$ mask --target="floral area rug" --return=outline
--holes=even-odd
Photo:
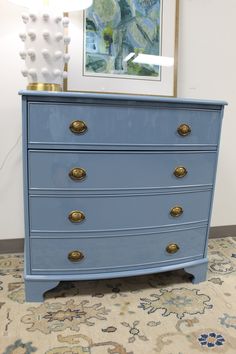
[[[211,239],[209,243],[209,269],[207,281],[199,284],[191,284],[188,274],[183,271],[178,271],[139,277],[84,282],[61,282],[57,288],[47,292],[44,303],[24,303],[23,262],[22,254],[0,255],[0,354],[7,354],[131,354],[182,354],[213,353],[236,354],[236,238],[223,238],[221,239]]]

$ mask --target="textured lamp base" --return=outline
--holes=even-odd
[[[22,15],[22,19],[25,25],[25,31],[19,34],[21,39],[24,44],[24,49],[19,52],[20,56],[25,62],[25,68],[22,69],[22,75],[28,79],[28,90],[45,91],[62,91],[63,83],[63,79],[67,78],[67,73],[64,69],[69,60],[70,56],[67,52],[67,48],[70,42],[70,38],[67,33],[67,29],[69,24],[69,19],[66,17],[63,18],[59,10],[51,11],[43,8],[40,10],[35,12],[30,10],[29,14],[24,12]]]
[[[45,91],[54,91],[58,92],[62,91],[62,86],[60,84],[46,83],[30,83],[29,85],[28,83],[27,90]]]

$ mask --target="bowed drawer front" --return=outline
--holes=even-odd
[[[49,239],[45,238],[32,240],[32,251],[31,256],[32,272],[47,274],[51,272],[57,273],[80,272],[83,274],[90,274],[98,271],[103,273],[110,272],[121,271],[151,267],[183,262],[189,260],[200,259],[204,251],[204,243],[206,228],[192,229],[190,235],[188,231],[174,231],[165,233],[146,235],[144,237],[141,235],[132,236],[132,238],[128,236],[106,237],[96,238],[96,247],[94,247],[94,239],[89,237],[76,239],[67,238],[66,243],[64,239]],[[75,250],[82,255],[73,261],[70,260],[71,250]],[[178,245],[178,249],[175,253],[174,245]]]
[[[134,148],[139,149],[143,147],[152,149],[161,148],[168,148],[190,146],[193,148],[199,145],[197,149],[208,147],[212,149],[216,147],[219,135],[220,122],[216,111],[197,109],[187,109],[160,108],[150,105],[149,107],[121,106],[117,107],[117,103],[111,105],[103,104],[99,105],[93,104],[87,105],[82,103],[77,105],[71,104],[29,104],[29,111],[30,116],[29,125],[29,141],[32,146],[46,144],[53,148],[61,147],[66,149],[76,145],[81,149],[91,148],[92,149],[130,149]]]
[[[57,285],[60,280],[74,280],[99,279],[153,273],[183,268],[193,275],[193,282],[203,281],[206,277],[207,263],[207,241],[210,219],[224,102],[212,101],[169,99],[148,97],[69,93],[25,92],[23,94],[23,135],[25,203],[25,278],[26,300],[31,301],[40,301],[45,291]]]
[[[100,192],[107,190],[114,191],[123,190],[162,190],[166,188],[189,187],[193,185],[200,186],[212,186],[217,154],[213,151],[191,152],[188,151],[184,152],[123,152],[116,151],[112,152],[78,151],[29,150],[29,184],[30,190],[46,190],[52,192],[55,190],[74,190]]]
[[[31,231],[66,232],[72,232],[79,233],[86,230],[100,232],[109,230],[139,229],[154,228],[162,226],[176,224],[184,224],[200,222],[206,222],[208,218],[211,196],[211,191],[197,191],[195,192],[183,192],[168,194],[159,194],[115,196],[106,195],[104,196],[51,196],[31,196],[29,201],[30,211],[30,219]]]

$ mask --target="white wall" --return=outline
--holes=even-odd
[[[236,23],[235,19],[236,9],[236,0],[230,0],[224,1],[218,0],[180,0],[180,15],[179,52],[178,95],[184,97],[219,99],[224,99],[230,104],[225,108],[225,112],[222,130],[221,142],[215,193],[211,226],[228,225],[236,225],[235,207],[236,197],[236,185],[235,181],[236,169],[236,160],[235,156],[236,146],[236,140],[235,136],[236,128],[236,49],[235,41],[236,31]]]
[[[0,13],[1,17],[0,26],[0,118],[0,239],[15,238],[23,237],[23,205],[22,176],[21,133],[21,111],[20,98],[17,93],[19,89],[25,87],[25,79],[21,77],[20,71],[23,64],[19,58],[18,53],[22,45],[18,36],[18,32],[22,30],[21,20],[20,15],[22,11],[14,5],[5,0],[0,0]]]
[[[234,117],[236,113],[236,72],[235,68],[236,58],[236,48],[235,44],[236,24],[235,18],[236,8],[236,0],[230,0],[225,1],[219,0],[180,0],[180,29],[178,71],[178,95],[182,97],[221,99],[227,100],[230,104],[226,109],[223,127],[215,196],[212,220],[212,226],[236,224],[234,206],[236,198],[236,185],[235,181],[236,167],[234,153],[236,149],[236,141],[235,137],[236,123]],[[1,16],[0,29],[0,46],[1,50],[0,63],[0,194],[0,239],[23,238],[23,202],[22,179],[21,134],[21,115],[20,98],[17,93],[19,89],[25,88],[26,83],[19,73],[23,63],[18,57],[18,51],[22,46],[18,37],[18,33],[22,28],[20,17],[22,10],[4,0],[0,0],[0,12]]]

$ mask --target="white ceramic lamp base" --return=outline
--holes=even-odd
[[[66,17],[64,18],[59,14],[42,11],[23,13],[22,18],[25,24],[26,30],[24,33],[20,33],[20,39],[24,42],[25,46],[24,50],[20,52],[20,56],[25,62],[26,66],[22,71],[23,76],[28,78],[28,83],[27,89],[32,90],[61,91],[63,86],[63,81],[67,76],[67,72],[64,71],[65,64],[69,61],[69,56],[66,52],[70,39],[65,32],[69,23],[69,19]]]

